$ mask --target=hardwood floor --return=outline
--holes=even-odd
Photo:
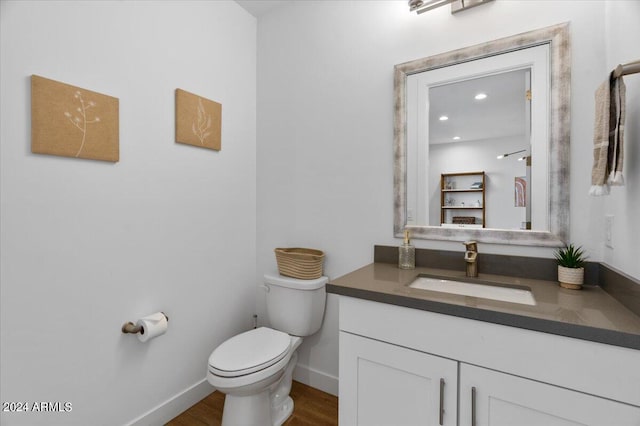
[[[334,396],[294,381],[290,395],[294,401],[294,411],[292,415],[282,426],[338,426],[338,398]],[[224,398],[224,394],[215,392],[210,395],[169,422],[165,426],[221,426]]]

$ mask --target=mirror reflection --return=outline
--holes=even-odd
[[[421,143],[426,143],[425,156],[418,157],[417,168],[425,168],[425,185],[409,195],[408,210],[408,222],[412,224],[438,226],[459,226],[479,228],[531,229],[531,149],[530,145],[531,125],[531,68],[520,69],[427,88],[428,122],[428,139]]]
[[[395,66],[394,191],[394,235],[401,236],[404,229],[409,228],[416,238],[455,240],[472,239],[483,242],[553,246],[562,245],[568,232],[568,178],[570,50],[567,23],[400,64]]]

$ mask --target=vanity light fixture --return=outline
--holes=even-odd
[[[451,12],[452,14],[469,8],[483,4],[493,0],[408,0],[408,5],[410,9],[410,13],[414,11],[420,14],[447,4],[451,4]]]
[[[477,100],[483,100],[487,98],[487,94],[483,93],[477,93],[474,98]]]
[[[449,119],[449,117],[445,115],[443,115],[439,117],[440,122],[441,121],[445,121]]]
[[[451,139],[456,140],[460,140],[461,139],[460,136],[455,136]]]
[[[409,0],[408,3],[411,12],[415,11],[419,14],[423,13],[429,10],[431,10],[444,5],[452,3],[457,0]]]
[[[520,150],[518,151],[507,153],[500,155],[497,156],[497,159],[501,159],[517,153],[525,152],[527,150]]]

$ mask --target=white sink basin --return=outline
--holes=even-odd
[[[490,285],[480,284],[470,282],[422,276],[419,276],[408,286],[413,288],[482,298],[534,306],[536,303],[531,291],[525,289]]]

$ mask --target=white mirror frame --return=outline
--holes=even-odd
[[[569,189],[570,97],[571,49],[568,22],[516,35],[396,65],[394,71],[394,237],[402,237],[405,229],[409,229],[414,238],[425,239],[462,241],[467,240],[490,243],[555,247],[564,246],[569,240],[569,214],[570,210]],[[406,80],[409,75],[501,54],[542,44],[548,44],[550,51],[550,79],[549,180],[549,231],[492,229],[450,228],[435,226],[407,226],[407,175]]]

